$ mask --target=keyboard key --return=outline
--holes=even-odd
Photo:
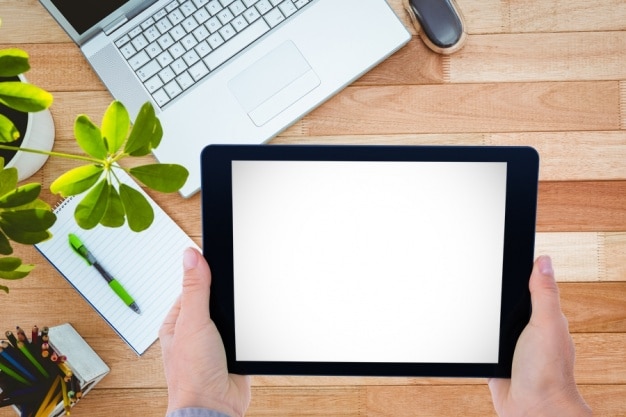
[[[249,8],[253,6],[258,0],[243,0],[243,2],[246,8]]]
[[[242,16],[237,16],[231,23],[237,32],[239,32],[246,28],[248,24],[247,20]]]
[[[115,41],[115,45],[119,48],[120,48],[124,45],[130,41],[130,37],[128,35],[124,35],[124,36]]]
[[[140,26],[136,26],[138,27],[135,27],[128,32],[128,37],[129,35],[132,39],[133,38],[138,35],[142,32],[142,30]]]
[[[271,27],[274,27],[280,23],[285,20],[285,18],[277,7],[268,12],[264,17],[268,23]]]
[[[169,13],[171,12],[178,7],[178,2],[175,0],[174,0],[168,4],[165,8],[165,10]]]
[[[278,5],[282,0],[270,0],[271,3],[274,7]]]
[[[134,55],[137,51],[136,50],[131,43],[128,43],[119,49],[122,54],[124,58],[128,59]]]
[[[189,50],[193,48],[197,45],[197,41],[193,34],[190,33],[185,37],[180,42],[186,50]]]
[[[201,24],[208,20],[211,17],[209,12],[204,8],[200,8],[193,16],[199,24]]]
[[[218,31],[222,26],[222,25],[218,18],[217,17],[213,17],[205,23],[205,25],[209,31],[210,33],[214,33]]]
[[[173,26],[171,22],[166,18],[162,18],[164,19],[159,20],[155,25],[161,34],[167,33]]]
[[[210,46],[214,49],[223,44],[225,42],[224,41],[218,32],[210,36],[207,40]]]
[[[193,35],[195,36],[196,40],[201,41],[205,40],[210,34],[210,33],[206,27],[207,26],[201,25],[197,28],[197,29],[193,31]]]
[[[155,22],[154,18],[152,17],[150,17],[140,24],[141,28],[145,31],[148,27],[152,26]]]
[[[230,11],[232,12],[234,16],[237,16],[244,12],[246,8],[241,1],[242,0],[235,0],[229,7]]]
[[[221,3],[223,7],[226,7],[230,5],[234,0],[220,0]]]
[[[167,15],[167,11],[165,9],[161,9],[155,13],[153,17],[154,17],[155,22],[158,21]]]
[[[167,33],[163,35],[156,41],[158,42],[162,49],[166,49],[170,47],[174,42],[174,41],[170,34],[168,33]]]
[[[182,90],[186,90],[194,84],[194,82],[191,76],[186,72],[184,72],[176,78],[176,80],[179,86],[180,86]]]
[[[170,20],[173,25],[177,25],[179,23],[184,19],[184,16],[180,10],[175,10],[168,14],[169,21]]]
[[[157,28],[153,25],[154,26],[149,27],[144,33],[145,38],[149,41],[147,42],[152,42],[158,38],[161,34]]]
[[[162,69],[157,61],[150,61],[138,70],[136,72],[138,76],[141,81],[146,81]]]
[[[174,98],[179,95],[182,91],[182,90],[175,80],[174,80],[169,83],[165,85],[164,89],[170,98]]]
[[[131,42],[132,43],[136,50],[140,50],[147,46],[148,45],[148,41],[146,39],[143,35],[144,34],[139,34],[138,36],[134,38]]]
[[[201,41],[195,48],[195,50],[201,58],[205,56],[212,51],[212,49],[209,45],[207,41]]]
[[[255,6],[260,13],[262,15],[263,15],[273,8],[272,7],[268,0],[259,0],[261,1],[257,2]]]
[[[162,83],[167,83],[173,79],[174,79],[175,75],[174,71],[169,67],[166,67],[158,73],[159,78],[164,82]]]
[[[178,75],[184,72],[188,67],[182,58],[180,58],[176,60],[170,65],[170,67],[174,72],[177,76]]]
[[[266,22],[261,19],[259,19],[247,28],[221,48],[213,52],[203,59],[204,62],[211,71],[213,70],[236,54],[265,33],[270,29]]]
[[[228,9],[224,9],[217,14],[217,16],[222,24],[225,24],[231,21],[234,17],[230,10]]]
[[[294,4],[299,9],[305,6],[305,5],[309,3],[309,0],[296,0]]]
[[[251,23],[256,20],[260,17],[260,14],[255,7],[251,7],[244,12],[244,16],[249,23]]]
[[[168,50],[174,59],[175,59],[183,55],[186,51],[184,47],[178,42],[174,44],[173,44]]]
[[[157,56],[163,51],[157,42],[153,42],[152,44],[148,45],[149,46],[145,49],[151,59],[153,59]]]
[[[139,68],[149,61],[149,57],[145,51],[141,51],[135,55],[131,58],[128,61],[132,69],[135,70]]]
[[[200,60],[200,58],[196,52],[194,51],[196,50],[191,50],[187,52],[182,56],[182,57],[188,67],[194,64]]]
[[[180,6],[180,10],[182,11],[183,15],[187,17],[193,14],[196,10],[196,6],[193,4],[191,0],[189,0],[185,2]]]
[[[150,93],[153,93],[163,86],[163,82],[162,81],[159,77],[158,75],[155,75],[146,82],[145,81],[145,85],[147,89]]]
[[[197,81],[199,80],[209,73],[209,71],[205,64],[201,61],[195,64],[189,68],[189,71],[188,71],[194,80]]]
[[[226,41],[232,38],[236,33],[236,32],[232,25],[229,23],[220,29],[219,32],[223,39]]]
[[[279,7],[282,13],[287,17],[291,15],[297,11],[297,7],[293,4],[291,0],[287,0],[285,1],[279,5]]]
[[[168,51],[164,51],[164,52],[160,54],[157,58],[157,60],[161,66],[161,67],[165,68],[166,67],[173,62],[173,58]]]
[[[209,0],[193,0],[194,3],[197,8],[199,9],[207,4]]]
[[[189,33],[193,31],[194,29],[198,27],[198,23],[193,16],[190,16],[184,20],[182,24],[183,28]]]
[[[218,0],[213,0],[208,3],[206,7],[209,12],[212,16],[214,16],[222,10],[222,7]]]
[[[158,106],[162,107],[167,104],[170,100],[169,96],[167,94],[164,90],[165,89],[160,89],[155,92],[152,96]]]
[[[183,38],[187,33],[182,27],[181,25],[176,25],[168,32],[172,37],[175,41],[177,41]]]

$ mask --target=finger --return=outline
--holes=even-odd
[[[531,320],[549,320],[558,318],[562,318],[558,287],[554,275],[551,260],[548,256],[540,256],[535,262],[530,278],[529,287],[531,293],[532,313]]]
[[[497,408],[499,408],[499,404],[507,397],[509,392],[511,383],[511,379],[495,378],[491,378],[488,380],[488,384],[492,397],[492,401]]]
[[[185,250],[183,257],[183,267],[184,271],[183,282],[183,288],[181,298],[181,309],[188,309],[193,312],[206,312],[208,315],[210,282],[211,282],[211,275],[209,267],[204,258],[196,249],[189,248]]]
[[[180,312],[181,297],[179,296],[174,303],[165,317],[159,331],[159,337],[162,338],[167,335],[174,334],[175,330],[175,326]]]

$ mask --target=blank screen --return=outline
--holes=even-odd
[[[498,363],[507,163],[477,162],[232,161],[232,170],[235,333],[236,359],[242,361],[483,363]]]

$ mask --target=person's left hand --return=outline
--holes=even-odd
[[[219,333],[209,314],[209,297],[211,277],[210,269],[203,256],[195,249],[186,249],[183,260],[184,272],[182,293],[164,320],[159,333],[164,367],[168,390],[168,413],[177,409],[191,407],[202,407],[222,412],[233,417],[243,416],[249,406],[251,395],[249,376],[228,374],[223,343]]]

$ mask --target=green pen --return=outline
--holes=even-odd
[[[128,293],[119,282],[100,265],[96,259],[75,234],[69,234],[69,242],[72,249],[88,263],[88,265],[95,267],[96,269],[107,282],[113,290],[124,302],[128,306],[134,311],[139,314],[142,314],[136,302]]]

